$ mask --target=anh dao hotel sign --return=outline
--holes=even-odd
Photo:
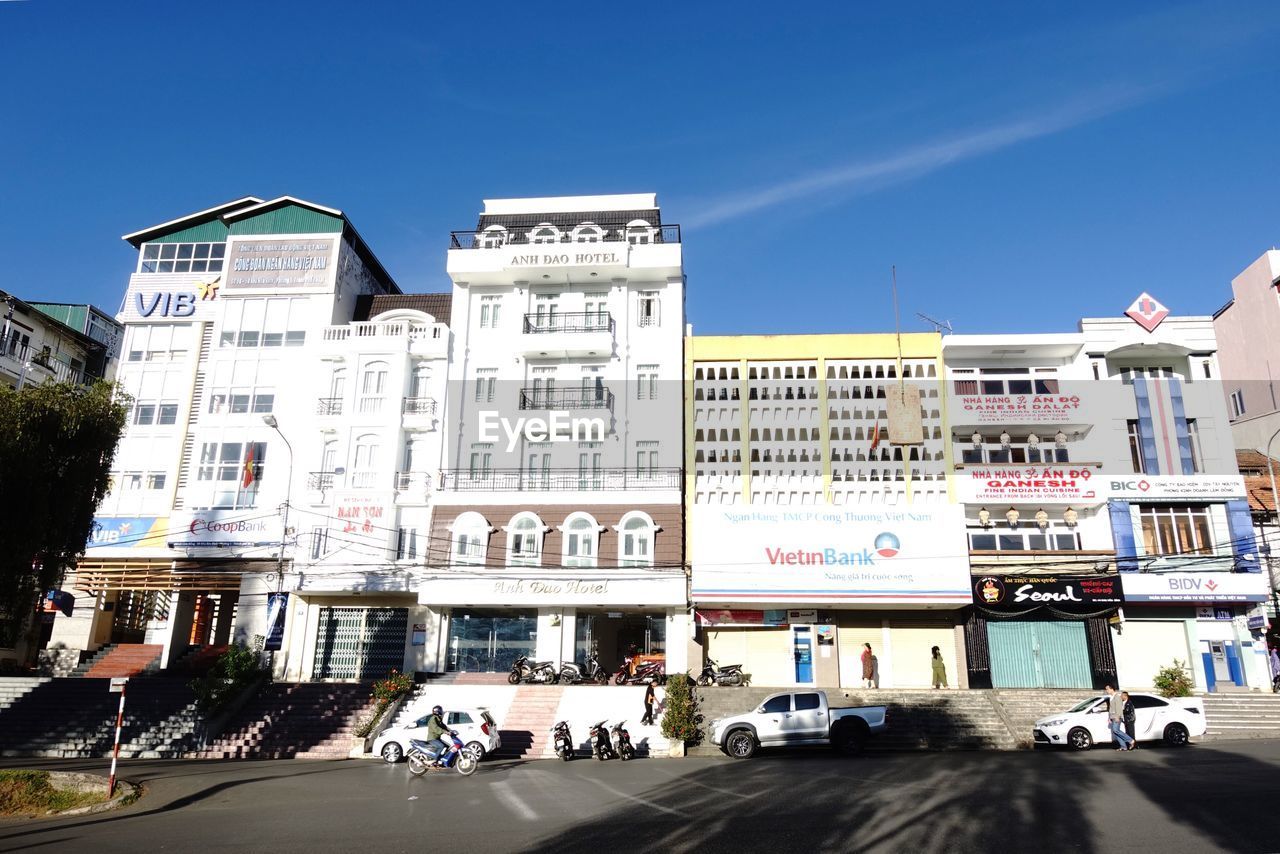
[[[627,267],[629,244],[622,243],[596,244],[572,244],[523,245],[506,249],[508,254],[504,261],[504,269],[524,269],[558,267]]]
[[[970,601],[968,551],[964,537],[963,508],[957,505],[900,509],[835,508],[817,509],[692,507],[692,593],[697,602],[846,602],[966,604]]]

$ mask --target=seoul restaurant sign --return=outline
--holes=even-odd
[[[1020,614],[1043,608],[1079,615],[1088,615],[1102,613],[1123,604],[1124,599],[1119,576],[1115,574],[1083,576],[1040,575],[1029,574],[1025,575],[989,575],[974,579],[973,600],[976,605],[990,611],[1008,614]]]

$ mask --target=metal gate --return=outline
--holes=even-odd
[[[994,688],[1091,688],[1093,683],[1084,621],[988,621],[987,628],[989,639],[992,682]]]
[[[372,679],[385,677],[390,670],[403,668],[408,621],[408,608],[321,607],[319,612],[312,679]]]

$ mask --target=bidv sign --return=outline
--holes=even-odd
[[[1129,601],[1212,602],[1241,601],[1264,602],[1267,597],[1266,574],[1259,572],[1186,572],[1152,573],[1123,573],[1124,598]]]

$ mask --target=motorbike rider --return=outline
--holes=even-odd
[[[448,748],[442,736],[448,732],[443,719],[443,708],[439,705],[434,705],[427,719],[427,744],[436,751],[437,757],[442,756]]]

